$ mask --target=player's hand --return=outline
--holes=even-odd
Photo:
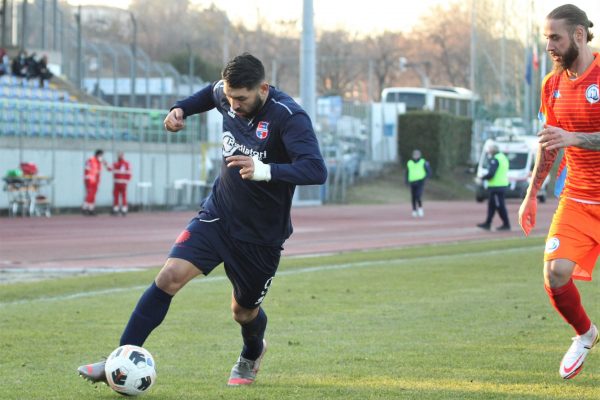
[[[518,214],[518,221],[525,235],[528,236],[530,232],[535,226],[536,221],[537,205],[537,196],[533,195],[534,196],[527,195],[523,201],[520,207]]]
[[[539,141],[543,149],[547,150],[551,150],[558,149],[574,145],[575,136],[571,133],[560,128],[549,125],[544,125],[544,128],[536,134],[540,138]]]
[[[228,168],[237,167],[241,168],[239,172],[242,179],[258,181],[268,181],[271,179],[270,170],[270,166],[261,162],[257,157],[252,157],[241,155],[234,155],[226,158],[226,163]]]
[[[244,179],[250,180],[254,174],[254,163],[251,157],[242,155],[233,155],[235,156],[230,156],[225,159],[228,168],[240,167],[239,172],[243,180]]]
[[[165,129],[171,132],[176,132],[184,128],[185,124],[183,116],[183,110],[180,108],[173,108],[165,118],[164,123]]]

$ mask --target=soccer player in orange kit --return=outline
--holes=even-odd
[[[554,61],[554,70],[546,76],[542,84],[540,117],[544,123],[543,129],[539,132],[540,146],[533,172],[533,178],[519,211],[519,223],[527,236],[535,225],[537,203],[536,194],[550,171],[560,149],[564,149],[567,168],[567,178],[547,237],[544,256],[544,282],[547,293],[554,308],[576,332],[571,345],[561,361],[559,373],[565,379],[573,378],[581,371],[586,356],[599,339],[598,328],[591,321],[583,307],[579,292],[572,279],[591,280],[594,266],[600,250],[600,54],[592,52],[588,44],[594,37],[590,30],[593,25],[584,11],[573,5],[568,4],[556,8],[546,16],[544,32],[547,42],[546,49]]]

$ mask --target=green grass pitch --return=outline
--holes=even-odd
[[[214,275],[191,282],[175,298],[165,321],[144,344],[156,358],[158,375],[156,384],[144,398],[151,399],[484,399],[600,399],[600,356],[597,349],[590,355],[581,374],[571,381],[563,381],[558,374],[558,364],[574,333],[550,307],[542,285],[542,238],[529,238],[417,247],[302,258],[284,258],[264,305],[269,318],[267,334],[269,348],[256,382],[252,387],[226,388],[228,373],[242,346],[238,327],[231,318],[229,307],[231,289],[220,267]],[[77,376],[76,367],[106,355],[117,346],[119,336],[137,300],[157,272],[150,270],[0,286],[0,399],[113,399],[121,397],[103,385],[94,387]],[[598,283],[578,283],[586,307],[592,318],[600,319]]]

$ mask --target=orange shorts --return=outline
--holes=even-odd
[[[561,198],[551,224],[546,242],[544,257],[544,262],[556,259],[567,259],[576,263],[572,278],[582,280],[591,280],[593,270],[600,252],[600,204],[585,204],[566,198]]]

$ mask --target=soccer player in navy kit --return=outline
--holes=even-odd
[[[164,121],[165,128],[172,133],[183,129],[186,117],[216,108],[223,114],[223,160],[219,177],[215,181],[210,194],[202,205],[202,209],[175,241],[165,265],[139,300],[121,337],[120,345],[129,344],[142,346],[148,336],[164,319],[173,296],[189,281],[200,274],[208,275],[221,262],[233,287],[231,307],[234,320],[240,324],[243,343],[241,354],[232,369],[228,382],[230,386],[247,385],[253,383],[266,348],[264,336],[268,318],[261,306],[277,270],[283,243],[292,233],[290,212],[295,185],[323,184],[327,177],[327,172],[309,116],[291,97],[271,86],[265,80],[265,72],[261,61],[248,53],[236,57],[227,64],[222,73],[222,80],[212,84],[174,105]],[[105,381],[104,361],[79,367],[80,375],[93,382]]]

